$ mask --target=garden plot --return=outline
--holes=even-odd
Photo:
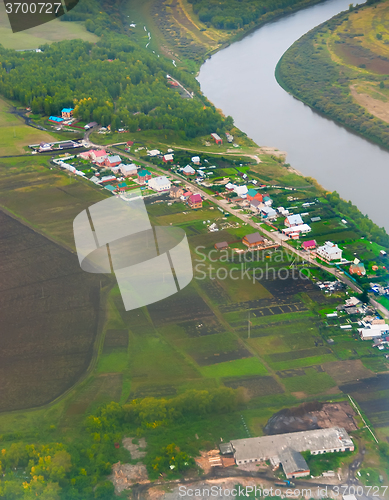
[[[244,378],[242,377],[234,379],[224,379],[224,385],[236,389],[240,387],[244,388],[247,392],[248,397],[253,398],[263,396],[267,396],[275,394],[280,394],[284,393],[284,389],[282,387],[273,377],[269,376],[256,376],[252,377],[248,377]]]

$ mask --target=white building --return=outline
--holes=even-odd
[[[137,166],[133,163],[131,164],[120,164],[118,167],[118,168],[124,177],[126,177],[136,175],[137,171]]]
[[[234,453],[234,457],[238,465],[248,463],[269,460],[280,463],[279,459],[285,449],[291,449],[297,452],[310,451],[312,455],[336,452],[354,451],[354,445],[352,440],[344,428],[336,427],[319,429],[282,434],[235,440],[231,441]]]
[[[171,183],[167,177],[165,176],[159,176],[157,177],[151,178],[148,182],[148,187],[152,189],[157,192],[169,191],[171,187]]]
[[[156,150],[151,150],[146,153],[151,157],[154,157],[159,155],[162,153],[159,150],[155,149]]]
[[[285,225],[288,227],[292,227],[296,226],[303,225],[303,221],[300,214],[293,214],[295,215],[290,215],[286,217],[285,221]]]
[[[316,254],[320,257],[327,261],[340,260],[341,260],[342,256],[342,250],[335,244],[329,241],[327,241],[324,245],[317,248],[316,250]]]
[[[247,196],[248,189],[246,185],[236,186],[235,184],[233,189],[235,193],[239,196],[243,198],[246,198]]]
[[[358,329],[358,331],[362,340],[369,340],[371,339],[380,337],[389,330],[389,326],[385,323],[383,324],[373,324],[369,325],[365,328]]]
[[[297,225],[290,227],[285,228],[281,231],[288,236],[291,236],[289,235],[295,233],[300,234],[305,234],[311,231],[311,227],[309,225],[305,224],[300,224],[302,225]]]

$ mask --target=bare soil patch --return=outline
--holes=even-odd
[[[143,437],[138,439],[138,444],[134,443],[133,442],[134,438],[130,437],[126,438],[123,438],[122,443],[124,448],[128,450],[130,452],[132,460],[141,459],[145,457],[147,452],[142,450],[145,449],[147,444],[145,438]]]
[[[141,463],[137,463],[136,465],[126,464],[122,464],[119,462],[113,465],[112,470],[112,475],[107,478],[112,481],[114,485],[116,494],[119,494],[123,491],[131,488],[136,483],[140,484],[144,484],[149,482],[147,471],[145,465]]]
[[[357,67],[363,67],[372,72],[380,74],[389,74],[389,60],[383,56],[378,55],[366,48],[359,45],[353,45],[348,43],[336,44],[336,53],[344,60],[346,64],[350,64]]]
[[[351,94],[358,104],[365,108],[367,111],[376,117],[388,123],[389,123],[389,102],[385,102],[374,98],[367,94],[363,93],[358,93],[353,85],[350,86]]]
[[[344,384],[347,382],[355,381],[359,379],[364,379],[369,378],[373,376],[373,372],[364,367],[361,360],[346,360],[342,361],[337,361],[323,364],[324,370],[334,379],[337,384]]]

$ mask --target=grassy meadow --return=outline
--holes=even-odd
[[[95,35],[87,31],[82,23],[66,22],[62,22],[56,19],[40,26],[16,33],[12,32],[5,10],[5,6],[3,2],[0,3],[0,41],[4,48],[19,50],[28,49],[36,49],[42,45],[65,40],[80,38],[87,41],[96,42],[99,38]]]

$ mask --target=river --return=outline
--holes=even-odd
[[[275,147],[287,153],[287,161],[304,175],[314,177],[325,189],[337,191],[344,199],[353,201],[363,213],[368,214],[371,219],[389,232],[389,222],[383,202],[386,198],[386,190],[389,185],[389,153],[383,149],[318,114],[283,90],[278,84],[274,76],[275,67],[282,55],[295,41],[312,28],[348,8],[350,0],[329,0],[308,8],[263,26],[241,40],[215,54],[202,65],[198,78],[203,92],[215,106],[234,118],[235,124],[259,145]]]

